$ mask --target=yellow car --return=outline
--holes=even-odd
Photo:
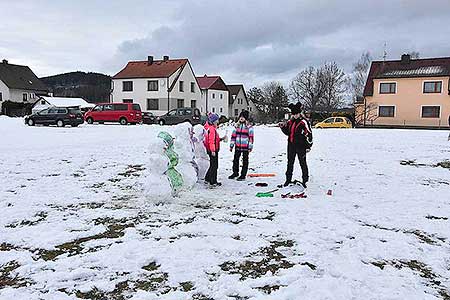
[[[321,122],[318,123],[313,127],[318,128],[352,128],[352,124],[350,120],[348,118],[344,117],[330,117]]]

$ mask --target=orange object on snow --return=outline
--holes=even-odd
[[[277,175],[273,173],[255,173],[253,174],[249,174],[246,176],[251,177],[274,177]]]

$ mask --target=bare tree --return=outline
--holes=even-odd
[[[417,51],[410,51],[408,54],[410,55],[411,59],[419,59],[420,57],[420,53]]]
[[[284,114],[284,109],[288,104],[288,99],[287,94],[285,89],[281,83],[275,81],[271,81],[264,84],[261,90],[262,90],[263,99],[264,107],[267,117],[269,121],[276,121],[280,119]]]
[[[251,89],[247,93],[250,101],[254,102],[258,112],[258,119],[263,122],[270,122],[277,121],[284,117],[284,110],[288,105],[288,99],[287,94],[285,89],[281,83],[274,81],[265,83],[260,89],[256,87]]]
[[[290,95],[292,100],[296,102],[299,101],[303,103],[305,108],[309,110],[314,112],[318,109],[320,105],[320,101],[323,95],[324,91],[323,82],[320,80],[321,76],[321,70],[310,66],[299,73],[293,78],[290,84],[289,89]]]
[[[350,85],[350,91],[352,95],[353,103],[357,102],[358,100],[363,98],[363,94],[366,81],[372,59],[372,58],[369,52],[364,52],[359,59],[353,66],[353,71],[349,78],[351,78],[349,83]]]
[[[320,75],[319,80],[323,88],[322,96],[320,99],[320,106],[322,111],[330,112],[336,109],[341,107],[344,103],[344,93],[346,92],[348,84],[347,83],[347,79],[343,70],[334,62],[329,63],[325,63],[320,69]]]

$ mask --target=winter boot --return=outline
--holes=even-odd
[[[240,176],[236,179],[239,181],[243,181],[247,178],[246,177],[241,175],[242,176]]]
[[[234,173],[227,178],[229,179],[234,179],[238,177],[239,175]]]

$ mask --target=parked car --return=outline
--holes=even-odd
[[[200,124],[201,120],[200,110],[196,108],[178,108],[170,111],[164,115],[157,118],[158,124],[163,125],[173,125],[185,122],[188,122],[194,125]]]
[[[142,122],[142,116],[141,109],[139,104],[131,103],[106,103],[96,105],[93,109],[85,113],[84,117],[85,121],[89,124],[93,124],[95,122],[103,123],[104,122],[118,122],[123,125],[125,125],[129,123],[134,124]]]
[[[67,125],[71,125],[72,127],[76,127],[84,122],[83,117],[81,110],[77,107],[51,107],[25,117],[25,122],[27,125],[32,126],[39,124],[46,125],[56,125],[59,127],[63,127]]]
[[[313,127],[318,128],[352,128],[352,124],[350,120],[348,118],[344,117],[330,117],[321,122],[318,123]]]
[[[155,124],[157,121],[155,116],[150,112],[142,112],[142,123],[145,124]]]

